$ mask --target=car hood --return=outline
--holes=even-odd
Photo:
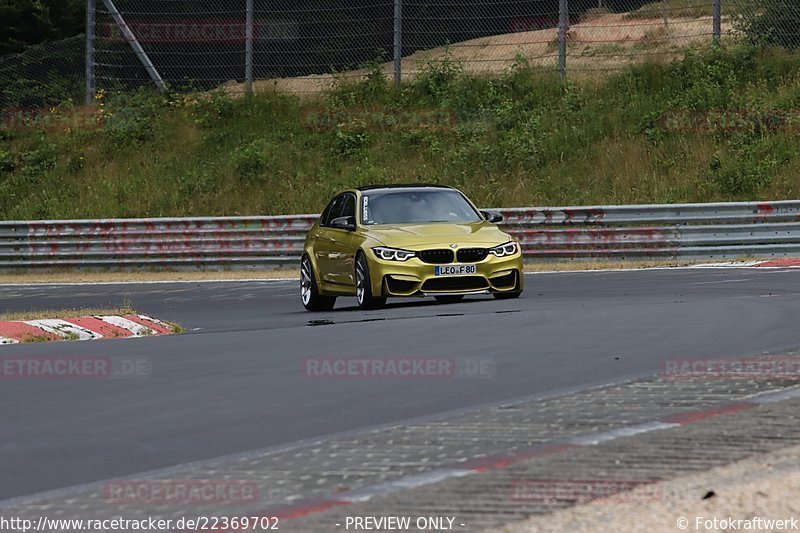
[[[475,246],[490,247],[506,243],[510,240],[510,236],[493,224],[485,221],[472,223],[454,224],[443,223],[384,225],[371,227],[367,230],[367,234],[385,246],[415,250],[422,249],[435,245],[448,245],[453,244]]]

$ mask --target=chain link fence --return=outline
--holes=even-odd
[[[648,59],[667,60],[681,56],[687,48],[706,48],[716,41],[739,39],[794,48],[800,45],[800,6],[796,0],[466,0],[290,0],[88,0],[87,36],[34,47],[22,54],[0,58],[3,107],[49,105],[65,98],[80,98],[86,85],[90,97],[96,87],[107,91],[153,85],[174,90],[204,90],[224,86],[229,93],[278,89],[297,93],[322,91],[342,79],[356,79],[378,72],[399,82],[413,78],[429,65],[448,62],[472,74],[498,74],[519,63],[568,75],[611,71]]]
[[[15,110],[46,107],[57,105],[69,99],[79,102],[83,100],[85,87],[85,63],[84,59],[86,46],[84,35],[72,38],[28,47],[23,53],[0,56],[0,108],[5,114]]]

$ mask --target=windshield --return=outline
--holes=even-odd
[[[458,191],[447,189],[434,189],[432,190],[396,190],[367,193],[362,198],[362,221],[363,225],[394,224],[449,223],[464,223],[481,221],[482,217]]]

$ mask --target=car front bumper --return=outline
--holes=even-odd
[[[412,258],[404,262],[384,261],[373,256],[369,258],[372,287],[373,294],[379,294],[385,297],[424,296],[468,294],[481,294],[497,292],[515,292],[523,290],[523,265],[521,253],[512,256],[500,258],[491,255],[479,262],[471,263],[476,265],[476,273],[472,275],[456,276],[435,276],[435,270],[438,265],[426,263],[417,258]],[[461,263],[451,263],[458,266]]]

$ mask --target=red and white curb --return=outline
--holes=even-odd
[[[292,506],[266,511],[271,515],[286,519],[298,518],[318,513],[338,507],[368,502],[374,498],[443,481],[506,468],[518,462],[559,453],[572,449],[593,446],[620,438],[678,427],[729,414],[737,413],[764,404],[772,403],[800,397],[800,386],[791,388],[755,394],[742,400],[718,405],[701,410],[690,411],[635,425],[602,432],[589,433],[572,437],[560,442],[539,445],[512,455],[488,457],[451,467],[444,467],[431,471],[361,488],[340,494],[334,498],[299,502]]]
[[[145,315],[135,315],[113,316],[100,315],[95,316],[61,319],[42,319],[22,321],[10,321],[0,322],[0,345],[21,343],[35,341],[84,340],[94,340],[108,338],[131,338],[166,335],[174,333],[173,327],[164,322]]]

